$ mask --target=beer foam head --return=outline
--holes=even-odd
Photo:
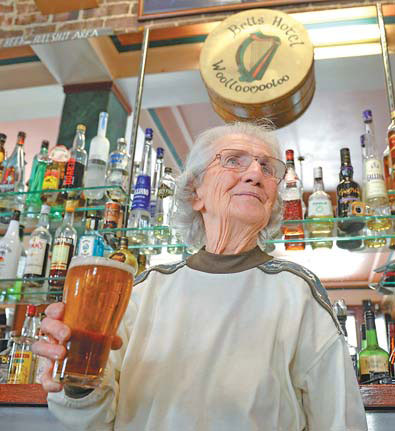
[[[119,269],[128,272],[134,276],[136,270],[131,266],[127,264],[113,260],[104,257],[92,256],[76,256],[72,258],[69,269],[79,266],[105,266],[114,269]]]

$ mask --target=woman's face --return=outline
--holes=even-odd
[[[270,218],[272,209],[277,196],[277,182],[274,178],[264,174],[261,166],[255,158],[247,169],[243,171],[224,168],[219,159],[215,159],[206,170],[202,184],[196,190],[196,198],[193,206],[195,210],[200,210],[204,217],[209,217],[227,221],[236,221],[255,226],[261,230],[266,226]],[[254,156],[268,156],[273,157],[265,143],[259,139],[241,134],[233,134],[217,140],[216,155],[223,150],[242,150]]]

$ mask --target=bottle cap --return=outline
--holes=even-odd
[[[165,172],[166,173],[170,173],[171,175],[172,171],[172,168],[170,167],[165,167],[164,173]]]
[[[7,135],[3,133],[0,133],[0,141],[1,143],[5,143],[7,138]]]
[[[369,109],[365,109],[367,110],[364,110],[362,114],[363,120],[365,122],[371,122],[372,120],[372,111]]]
[[[86,126],[82,124],[78,124],[76,128],[77,131],[81,131],[81,132],[85,133],[86,129]]]
[[[18,141],[22,140],[22,144],[23,143],[26,137],[26,133],[22,131],[19,131],[17,137]]]
[[[45,148],[48,149],[49,145],[49,141],[47,140],[43,140],[41,144],[41,148]]]
[[[340,149],[340,154],[342,163],[346,164],[350,164],[351,160],[350,156],[350,152],[349,148],[344,148]]]
[[[158,147],[157,150],[157,158],[161,158],[159,159],[163,158],[164,154],[164,149],[160,147]]]
[[[27,304],[26,314],[30,317],[34,317],[36,315],[36,311],[37,309],[35,305],[29,304],[28,306]]]
[[[287,151],[286,149],[286,161],[294,161],[294,151],[292,149],[288,149]]]
[[[117,139],[117,144],[121,143],[125,145],[126,145],[126,141],[125,138],[121,137]]]
[[[41,208],[41,214],[48,214],[46,215],[50,214],[50,210],[51,210],[50,206],[46,204],[43,204]]]
[[[314,167],[313,170],[313,174],[315,179],[322,179],[323,177],[322,171],[322,167]]]
[[[150,128],[146,128],[145,131],[145,138],[148,139],[152,139],[153,137],[153,130]]]

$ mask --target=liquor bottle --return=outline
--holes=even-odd
[[[348,148],[343,148],[340,150],[341,160],[341,165],[339,177],[340,181],[337,187],[337,217],[347,217],[353,215],[362,215],[364,206],[361,200],[362,199],[361,190],[359,184],[353,181],[353,169],[351,162],[350,152]],[[358,235],[364,226],[364,222],[357,220],[338,221],[338,236],[341,237]],[[352,250],[360,248],[362,247],[362,241],[358,239],[350,239],[348,240],[338,240],[336,244],[339,248]]]
[[[6,148],[4,148],[7,137],[7,135],[3,133],[0,133],[0,183],[1,183],[4,171],[4,164],[6,156],[5,149]]]
[[[77,126],[72,148],[70,152],[70,157],[65,167],[63,186],[63,189],[67,190],[62,193],[62,197],[66,200],[73,200],[78,201],[82,191],[74,190],[70,191],[66,189],[82,188],[83,184],[84,173],[87,163],[87,153],[85,149],[85,135],[86,127],[79,123]]]
[[[47,167],[44,176],[42,187],[43,192],[41,196],[42,201],[52,207],[57,207],[55,211],[62,211],[63,201],[62,196],[59,197],[59,192],[44,192],[50,190],[57,190],[62,188],[64,175],[65,167],[70,157],[70,152],[63,144],[58,144],[50,151],[49,156],[50,161]]]
[[[27,259],[24,274],[25,285],[28,286],[33,287],[33,293],[36,288],[44,285],[44,280],[34,280],[40,277],[46,277],[47,273],[49,255],[49,251],[51,248],[52,238],[49,229],[49,219],[50,207],[44,204],[41,209],[40,218],[37,226],[30,236],[27,254]],[[25,288],[25,294],[29,290]]]
[[[383,349],[379,347],[377,337],[375,322],[375,313],[371,310],[366,310],[365,315],[366,333],[367,345],[365,349],[361,350],[359,357],[360,369],[360,383],[364,384],[371,383],[376,383],[381,379],[389,378],[389,354]]]
[[[19,236],[21,247],[21,251],[17,267],[16,278],[19,280],[15,280],[12,284],[7,290],[7,302],[14,303],[20,301],[21,297],[22,289],[22,279],[26,263],[27,255],[23,243],[24,229],[24,225],[19,225]]]
[[[83,235],[79,239],[77,255],[80,256],[104,256],[104,240],[102,236],[97,231],[99,227],[100,218],[91,214],[86,217],[85,231]]]
[[[313,192],[310,196],[308,202],[308,218],[329,218],[333,217],[333,212],[331,200],[329,196],[324,189],[322,170],[321,166],[314,169],[314,181]],[[332,236],[333,228],[333,222],[327,221],[323,222],[313,223],[308,223],[307,228],[309,232],[309,237],[315,238],[328,237]],[[333,245],[333,241],[320,241],[318,242],[312,242],[311,245],[313,249],[320,248],[327,248],[331,249]]]
[[[361,325],[361,350],[365,349],[367,345],[366,332],[366,325],[367,324],[363,323]]]
[[[108,257],[110,259],[125,263],[129,265],[134,268],[134,275],[137,273],[138,269],[138,264],[136,258],[132,252],[128,249],[128,238],[124,236],[120,238],[120,245],[119,249],[111,253]]]
[[[4,237],[0,239],[0,279],[11,279],[16,277],[18,263],[22,250],[22,246],[19,234],[19,227],[20,211],[16,210],[14,212],[6,233]],[[8,283],[7,286],[11,286],[13,284]]]
[[[281,193],[283,201],[283,220],[299,220],[303,219],[302,206],[302,193],[301,184],[295,170],[294,157],[294,150],[286,150],[286,172],[283,187]],[[293,224],[283,224],[282,229],[285,240],[291,240],[304,239],[304,234],[303,225],[300,223],[295,223]],[[290,242],[285,244],[285,250],[305,250],[305,242]]]
[[[109,141],[106,137],[107,124],[108,120],[108,113],[104,112],[100,112],[97,135],[91,140],[87,168],[85,172],[84,187],[97,187],[104,186],[105,184],[106,167],[108,159],[110,145]],[[87,199],[92,199],[99,200],[103,198],[104,194],[104,189],[95,189],[93,190],[85,190],[84,194]]]
[[[128,228],[133,228],[139,230],[132,230],[128,232],[129,239],[133,243],[139,244],[148,242],[148,229],[150,226],[150,206],[151,184],[151,179],[150,175],[151,171],[151,163],[152,143],[153,133],[152,129],[147,128],[145,132],[145,140],[143,149],[142,168],[140,175],[138,175],[135,186],[132,204],[128,224]]]
[[[389,362],[390,374],[392,378],[395,378],[395,322],[390,322],[388,326],[389,332],[389,345],[390,347],[389,352],[390,350]]]
[[[39,193],[42,189],[46,169],[49,163],[48,150],[49,143],[47,140],[43,140],[41,145],[40,152],[34,156],[33,160],[31,173],[28,185],[28,191],[31,192],[27,195],[26,202],[27,214],[25,217],[25,223],[28,229],[35,226],[39,217],[37,213],[39,212],[42,204],[41,198]]]
[[[33,305],[28,305],[27,307],[25,320],[22,328],[21,335],[13,338],[13,344],[10,356],[8,377],[7,384],[29,384],[33,383],[36,357],[32,351],[32,345],[38,338],[39,327],[38,326],[39,321],[36,317],[37,308]]]
[[[176,182],[172,174],[172,168],[166,167],[164,171],[164,174],[160,183],[157,195],[157,201],[155,219],[155,225],[165,227],[162,229],[155,230],[155,235],[161,240],[165,240],[169,238],[170,234],[170,227],[174,209],[174,198],[176,186]]]
[[[358,376],[358,358],[357,351],[356,347],[350,344],[348,339],[348,335],[346,327],[347,315],[347,307],[344,300],[340,299],[335,301],[333,307],[336,314],[346,341],[351,359],[356,376]]]
[[[389,216],[391,213],[385,182],[382,163],[375,142],[372,113],[369,109],[362,112],[365,125],[365,135],[366,157],[364,161],[365,184],[366,188],[365,193],[365,200],[369,210],[369,215],[376,216]],[[367,220],[368,234],[375,235],[388,231],[393,226],[390,218],[378,218],[371,220]],[[366,240],[365,243],[369,248],[378,248],[386,245],[386,238],[380,239]]]
[[[67,270],[76,247],[77,239],[77,232],[73,225],[74,219],[74,206],[72,201],[66,201],[64,218],[61,226],[59,226],[55,233],[54,239],[54,243],[50,267],[49,280],[50,290],[57,290],[57,288],[62,288],[64,284],[64,279],[62,279],[66,274]]]
[[[389,171],[391,179],[390,182],[390,186],[386,189],[395,189],[395,111],[391,111],[391,122],[387,130],[387,139],[388,143],[387,147],[389,152]],[[390,200],[392,210],[395,214],[395,195],[390,195]]]
[[[127,151],[127,145],[124,138],[119,138],[117,141],[117,149],[110,154],[107,166],[106,182],[106,186],[119,186],[125,191],[123,192],[117,188],[107,189],[106,194],[111,200],[119,202],[124,202],[126,198],[126,194],[128,186],[129,169],[130,161],[130,157]]]
[[[139,252],[137,260],[138,264],[138,270],[136,276],[140,275],[140,274],[146,270],[147,264],[147,256],[144,254],[140,254]]]
[[[25,184],[25,159],[24,146],[26,135],[26,133],[22,131],[18,133],[17,142],[11,155],[4,163],[4,172],[0,186],[0,192],[17,192],[19,193],[24,192]],[[9,211],[7,210],[14,209],[23,210],[25,196],[21,194],[15,195],[9,195],[1,199],[0,212]]]

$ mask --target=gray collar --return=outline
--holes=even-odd
[[[236,273],[251,269],[272,259],[273,257],[265,253],[258,246],[251,250],[243,253],[233,255],[215,254],[206,251],[204,247],[197,253],[191,256],[187,259],[186,264],[189,268],[208,273],[217,274]]]

